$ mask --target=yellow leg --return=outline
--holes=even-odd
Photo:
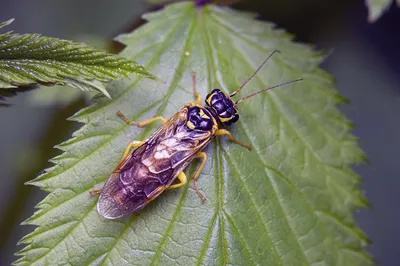
[[[167,121],[166,119],[160,116],[154,117],[150,119],[137,123],[138,122],[134,122],[128,119],[119,111],[117,113],[118,117],[119,116],[127,123],[131,125],[134,125],[139,127],[143,127],[151,123],[156,121],[161,120],[163,124]]]
[[[135,148],[141,145],[142,143],[143,145],[143,141],[132,141],[127,147],[125,151],[121,160],[119,161],[122,161],[126,159],[126,158],[129,154],[132,148]]]
[[[194,182],[194,187],[195,189],[197,194],[202,201],[205,201],[206,199],[200,192],[197,185],[197,180],[202,171],[205,166],[207,158],[207,154],[205,152],[201,152],[194,158],[203,158],[203,160],[201,164],[196,172],[192,178],[193,178]]]
[[[194,182],[194,186],[197,194],[200,198],[203,201],[207,200],[206,199],[200,192],[197,186],[197,182],[196,182],[203,169],[205,166],[207,158],[207,154],[205,152],[201,152],[194,158],[203,158],[203,160],[200,166],[192,178],[193,178]],[[187,178],[184,172],[183,171],[179,173],[177,177],[180,181],[180,183],[169,186],[167,189],[170,189],[182,187],[183,185],[187,184]]]
[[[193,88],[193,92],[195,97],[197,98],[196,103],[197,104],[201,104],[202,100],[202,99],[201,95],[197,92],[196,87],[196,72],[192,72],[192,76]]]
[[[92,197],[94,194],[100,194],[102,190],[101,189],[97,189],[95,190],[89,191],[89,193]]]
[[[227,135],[228,135],[231,141],[244,147],[250,150],[251,150],[251,146],[241,142],[235,139],[230,132],[224,129],[220,129],[216,131],[216,136]]]
[[[183,171],[179,173],[177,177],[180,181],[180,183],[169,186],[167,189],[171,189],[180,187],[186,184],[187,182],[187,178],[184,172]]]

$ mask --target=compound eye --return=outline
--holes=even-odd
[[[239,117],[239,116],[240,115],[236,114],[232,117],[231,122],[232,123],[234,123],[238,121]]]
[[[206,100],[205,101],[207,105],[212,106],[218,101],[221,99],[221,91],[218,89],[214,89],[206,96]]]
[[[227,110],[228,113],[232,115],[230,116],[236,115],[236,109],[233,107],[229,107]]]
[[[218,114],[223,113],[225,111],[226,107],[226,105],[222,102],[224,101],[217,101],[217,102],[213,104],[214,109],[216,110]]]

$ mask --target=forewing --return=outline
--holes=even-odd
[[[178,120],[170,124],[167,122],[160,132],[153,137],[149,138],[147,150],[142,154],[141,159],[142,163],[147,167],[152,174],[156,174],[162,185],[167,187],[170,186],[177,176],[193,159],[212,139],[213,135],[208,131],[202,131],[190,129]]]
[[[120,163],[114,172],[110,176],[103,187],[97,206],[98,212],[106,218],[113,219],[121,217],[140,210],[145,207],[152,197],[158,196],[165,188],[158,177],[150,172],[148,168],[143,164],[141,159],[148,149],[148,142],[146,142],[137,148],[125,159]],[[163,174],[166,178],[171,177],[171,173],[164,171]]]
[[[120,173],[113,173],[109,178],[106,183],[102,190],[97,206],[98,212],[103,216],[108,219],[115,219],[132,213],[141,209],[146,205],[145,198],[141,197],[128,197],[124,192],[126,191],[120,179]]]
[[[181,111],[170,119],[157,130],[141,145],[134,150],[126,159],[121,162],[105,184],[98,202],[98,210],[105,218],[112,219],[118,218],[140,210],[165,190],[175,180],[177,176],[205,146],[211,139],[210,133],[204,132],[199,132],[188,129],[184,124],[185,119],[182,119]]]

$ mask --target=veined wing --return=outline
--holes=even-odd
[[[111,175],[105,184],[98,202],[98,211],[106,218],[112,219],[124,216],[141,209],[170,186],[177,176],[208,143],[212,140],[213,136],[210,131],[204,131],[189,129],[186,125],[187,109],[186,107],[171,118],[157,130],[128,156],[125,160],[120,163],[117,168]]]

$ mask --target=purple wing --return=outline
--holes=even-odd
[[[115,219],[140,210],[170,186],[177,176],[206,145],[211,141],[212,137],[209,132],[191,130],[186,127],[181,111],[160,128],[141,145],[137,148],[123,161],[119,165],[112,175],[109,178],[103,188],[97,205],[98,212],[107,219]]]

